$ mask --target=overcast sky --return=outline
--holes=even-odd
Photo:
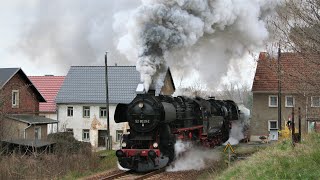
[[[53,1],[39,0],[1,0],[0,5],[0,67],[21,67],[27,75],[43,75],[47,74],[60,75],[66,75],[67,72],[71,65],[104,65],[104,55],[105,51],[109,51],[109,65],[135,65],[135,62],[127,60],[125,55],[121,54],[117,49],[118,40],[121,35],[121,29],[125,24],[115,24],[115,19],[120,12],[133,10],[140,5],[140,1],[128,0],[113,1],[85,0],[57,0]],[[255,69],[255,65],[254,58],[247,53],[236,66],[229,66],[228,71],[221,75],[224,82],[232,81],[244,83],[251,85]],[[179,82],[181,74],[175,73],[173,68],[173,74],[176,86]],[[252,54],[257,55],[258,51]],[[183,81],[190,81],[188,78]]]

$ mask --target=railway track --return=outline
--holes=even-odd
[[[143,180],[159,174],[163,172],[164,172],[165,169],[163,168],[161,169],[147,173],[142,174],[140,173],[136,173],[132,171],[128,170],[130,171],[119,172],[119,173],[108,176],[102,177],[99,180],[132,180]]]

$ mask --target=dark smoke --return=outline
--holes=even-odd
[[[137,68],[141,74],[141,79],[144,83],[146,91],[151,86],[157,85],[157,76],[166,68],[168,64],[178,68],[174,70],[184,71],[184,74],[190,74],[184,70],[199,68],[197,70],[206,82],[212,81],[212,75],[220,76],[228,70],[229,61],[234,58],[241,58],[249,51],[263,46],[268,39],[269,33],[265,21],[265,19],[272,10],[277,5],[278,1],[244,0],[149,0],[147,1],[142,1],[142,5],[133,11],[127,12],[129,20],[125,19],[127,31],[122,33],[123,35],[118,45],[118,49],[130,59],[137,60]],[[219,78],[215,78],[216,81],[213,85],[219,84]]]

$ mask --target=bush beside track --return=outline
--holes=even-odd
[[[116,167],[116,161],[115,152],[113,151],[92,152],[90,144],[77,141],[71,134],[65,133],[57,133],[48,136],[49,140],[56,142],[56,145],[54,149],[54,153],[46,154],[48,153],[37,153],[28,155],[15,153],[7,155],[0,155],[0,164],[5,164],[4,166],[0,166],[0,179],[77,179],[77,178],[93,174],[112,168]],[[100,158],[102,154],[104,158]]]

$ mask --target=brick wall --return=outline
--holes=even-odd
[[[39,102],[36,97],[36,95],[30,86],[31,85],[26,83],[28,82],[18,73],[16,73],[3,88],[1,94],[3,96],[4,100],[4,104],[2,108],[4,114],[13,114],[28,113],[37,114],[39,111]],[[12,107],[12,90],[19,90],[19,106],[17,107]]]

